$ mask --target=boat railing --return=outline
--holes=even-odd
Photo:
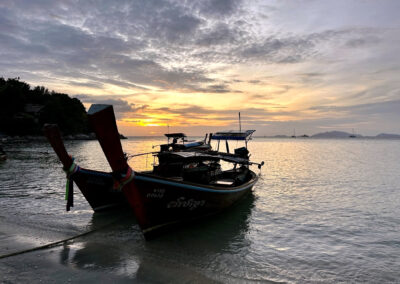
[[[145,169],[148,170],[149,170],[148,163],[148,156],[151,155],[153,156],[153,163],[151,165],[153,168],[156,164],[156,157],[159,152],[151,151],[153,152],[148,152],[144,153],[134,154],[124,153],[127,161],[131,160],[133,158],[139,157],[146,156]]]

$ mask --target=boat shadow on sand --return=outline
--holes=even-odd
[[[199,220],[195,223],[180,227],[150,242],[145,242],[140,229],[135,220],[131,218],[133,214],[129,212],[120,215],[126,215],[112,225],[104,227],[104,219],[107,213],[94,213],[90,230],[98,230],[94,233],[63,245],[59,254],[59,260],[60,264],[84,270],[96,271],[100,269],[104,269],[125,277],[152,281],[152,277],[156,277],[155,266],[160,268],[159,273],[164,279],[169,273],[173,273],[180,259],[195,255],[202,263],[213,260],[217,256],[223,253],[235,253],[238,247],[246,246],[246,236],[248,232],[252,209],[255,201],[255,196],[251,193],[231,208],[214,216],[211,220]]]

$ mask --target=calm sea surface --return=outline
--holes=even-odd
[[[207,282],[240,283],[245,282],[364,282],[375,283],[400,282],[400,140],[366,140],[356,139],[334,140],[299,139],[254,139],[249,145],[253,161],[265,161],[260,178],[251,196],[230,210],[210,219],[175,231],[149,242],[144,241],[134,217],[128,210],[94,214],[76,186],[75,205],[71,212],[66,212],[64,199],[65,177],[58,160],[49,146],[44,142],[13,144],[6,144],[4,148],[9,153],[9,160],[0,164],[0,256],[14,252],[47,244],[93,230],[94,232],[54,247],[0,259],[0,282],[81,282],[85,281],[158,283]],[[80,166],[100,170],[110,170],[97,141],[70,141],[65,144]],[[132,138],[123,142],[124,150],[130,154],[153,151],[152,146],[165,142],[162,138]],[[129,160],[134,170],[150,169],[154,158],[143,156]]]

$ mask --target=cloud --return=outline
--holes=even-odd
[[[144,119],[151,115],[150,111],[161,112],[160,104],[165,103],[167,108],[185,98],[195,101],[204,109],[211,109],[213,117],[221,114],[221,121],[233,119],[234,113],[224,113],[224,104],[215,105],[219,98],[226,97],[230,108],[246,109],[258,121],[287,120],[297,114],[314,119],[317,114],[325,117],[338,113],[349,118],[365,120],[364,112],[385,118],[384,111],[393,116],[392,108],[378,105],[348,110],[330,107],[376,104],[394,101],[398,97],[400,86],[398,82],[399,64],[395,59],[400,50],[400,21],[395,12],[399,6],[398,2],[351,1],[345,5],[340,1],[286,1],[270,3],[229,0],[184,1],[170,0],[66,1],[53,1],[3,0],[0,6],[0,77],[20,77],[32,84],[40,84],[57,91],[70,90],[74,93],[109,94],[106,102],[115,103],[122,117],[127,117],[128,111]],[[141,105],[131,104],[128,98],[121,95],[136,95],[140,98]],[[179,110],[170,109],[164,114],[172,116],[186,107],[178,106]],[[201,120],[201,115],[193,113],[191,117]],[[159,121],[171,118],[159,117]],[[99,96],[99,101],[107,98]],[[90,100],[96,102],[94,95]]]
[[[136,113],[145,110],[149,105],[138,105],[131,103],[124,99],[114,98],[114,96],[95,96],[82,94],[78,95],[73,96],[85,103],[96,104],[100,104],[113,105],[114,111],[116,114],[117,118],[122,118],[133,113]]]
[[[195,43],[197,45],[203,47],[208,47],[218,45],[238,44],[240,40],[241,36],[239,31],[230,27],[227,23],[218,23],[211,28],[206,28],[201,31],[199,36]]]
[[[242,1],[238,0],[207,0],[203,1],[199,1],[196,6],[200,11],[203,14],[207,16],[218,17],[224,17],[229,16],[235,13],[240,6],[240,5]]]
[[[400,104],[400,100],[394,100],[390,101],[371,103],[361,104],[346,106],[314,106],[308,109],[322,113],[333,112],[344,112],[353,116],[360,115],[365,116],[381,114],[384,115],[399,114]]]
[[[282,63],[296,63],[305,61],[319,53],[319,44],[328,41],[333,42],[345,36],[347,47],[356,47],[378,41],[376,36],[365,37],[362,32],[355,29],[334,31],[330,30],[318,33],[295,35],[274,32],[268,35],[257,35],[252,29],[254,18],[241,1],[218,0],[184,4],[178,1],[131,1],[101,2],[97,6],[84,1],[78,5],[53,1],[42,3],[33,3],[29,1],[10,2],[2,7],[0,15],[0,38],[7,57],[2,59],[0,66],[7,66],[11,75],[29,69],[44,73],[69,74],[72,84],[83,84],[74,82],[74,74],[82,75],[89,80],[97,80],[103,82],[108,78],[108,83],[133,88],[144,88],[152,86],[167,90],[172,89],[195,92],[227,92],[231,90],[227,87],[215,89],[211,86],[222,85],[212,77],[213,70],[204,68],[204,64],[211,62],[230,64],[253,62]],[[38,14],[43,8],[47,13]],[[91,83],[84,83],[88,88]],[[99,84],[93,83],[94,89]]]
[[[299,63],[314,58],[321,57],[327,48],[331,48],[341,46],[352,48],[356,48],[367,42],[365,38],[365,34],[375,33],[375,31],[369,29],[365,29],[353,28],[355,29],[328,30],[316,33],[292,35],[290,34],[275,34],[261,40],[254,41],[250,41],[236,50],[237,56],[246,61],[253,60],[260,60],[273,63]],[[370,35],[368,42],[379,42],[378,37]],[[365,42],[361,43],[362,38]]]
[[[345,44],[348,47],[353,48],[357,48],[366,46],[370,45],[374,45],[380,42],[381,40],[379,37],[375,36],[368,36],[364,37],[354,38],[348,40]]]
[[[148,50],[148,41],[152,40],[153,45],[163,45],[167,42],[177,44],[190,37],[201,21],[197,17],[187,14],[182,6],[172,5],[164,0],[159,3],[152,3],[145,1],[146,3],[131,2],[125,15],[140,20],[135,25],[128,25],[132,30],[127,30],[123,27],[118,10],[119,5],[111,6],[109,13],[104,14],[96,9],[88,9],[93,14],[86,14],[84,22],[79,25],[72,25],[64,20],[62,21],[51,18],[38,19],[24,10],[22,21],[18,22],[12,19],[17,17],[18,9],[2,14],[0,21],[5,24],[0,32],[0,38],[5,46],[10,59],[15,66],[12,71],[16,73],[20,70],[31,68],[35,68],[36,72],[59,72],[60,68],[70,74],[83,72],[92,76],[96,74],[108,75],[116,80],[120,78],[127,83],[135,85],[139,84],[156,86],[168,89],[174,87],[190,89],[196,87],[199,83],[211,81],[201,69],[168,67],[156,61],[165,56],[157,55],[151,59],[145,58],[155,54]],[[116,26],[118,33],[100,30],[99,23],[110,15],[108,21]],[[50,5],[53,14],[61,14],[61,8],[57,5]],[[66,4],[68,13],[74,13],[78,8]],[[137,30],[141,31],[138,36],[131,38],[131,33]],[[24,58],[22,63],[17,65],[15,58]],[[2,59],[4,65],[9,60]],[[37,6],[33,5],[32,10],[36,10]],[[98,12],[100,17],[94,17]],[[145,13],[140,15],[144,8]],[[131,56],[135,53],[140,56]]]
[[[248,83],[253,84],[259,84],[263,82],[260,80],[249,80]]]
[[[124,121],[142,121],[151,120],[151,124],[164,124],[168,123],[175,126],[184,125],[206,125],[213,126],[218,125],[222,127],[232,127],[232,125],[237,125],[238,119],[238,111],[241,112],[243,121],[247,125],[262,125],[267,123],[277,117],[285,117],[298,115],[297,112],[282,110],[278,111],[275,107],[271,107],[272,111],[261,108],[247,108],[243,107],[238,110],[231,110],[212,108],[206,108],[195,105],[184,104],[171,107],[163,107],[159,108],[150,106],[146,106],[142,111],[125,116]]]

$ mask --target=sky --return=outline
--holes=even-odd
[[[57,92],[66,93],[81,100],[87,109],[93,103],[112,104],[116,113],[119,130],[126,135],[161,135],[167,132],[184,132],[189,135],[202,135],[220,130],[238,129],[238,112],[242,112],[242,129],[255,129],[258,136],[309,134],[336,130],[371,135],[400,132],[400,1],[373,0],[305,0],[257,1],[221,0],[191,1],[187,0],[109,1],[1,0],[0,5],[0,77],[9,78],[18,77],[32,86],[41,85]]]

